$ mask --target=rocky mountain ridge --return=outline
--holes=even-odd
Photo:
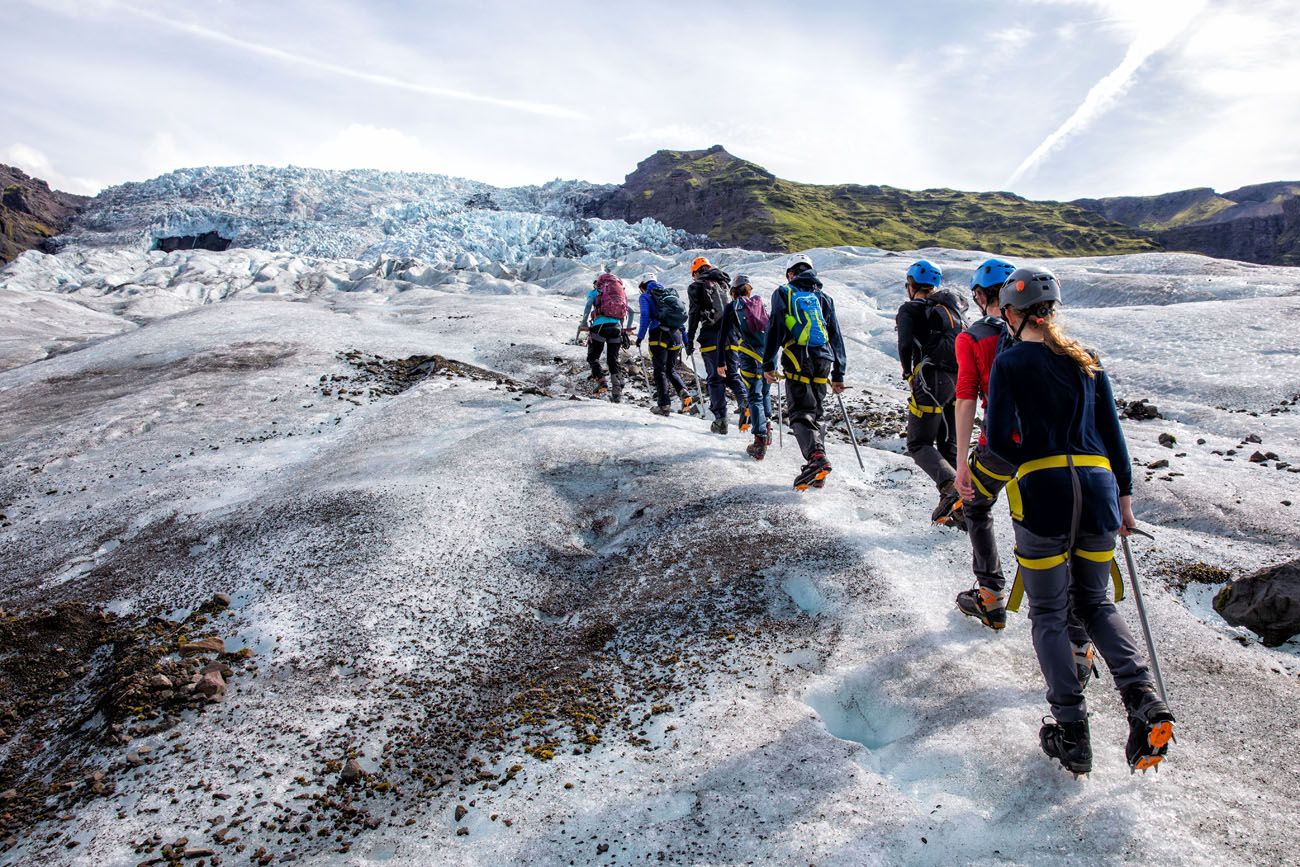
[[[31,177],[18,168],[0,164],[0,265],[9,262],[23,251],[40,245],[64,231],[73,217],[92,200],[88,197],[52,190],[44,180]]]

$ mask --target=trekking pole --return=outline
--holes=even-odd
[[[700,410],[700,415],[703,419],[703,389],[696,365],[693,353],[687,355],[691,362],[691,370],[697,386],[697,404]]]
[[[1133,554],[1127,537],[1122,537],[1121,541],[1138,611],[1140,622],[1148,650],[1152,673],[1161,699],[1167,702],[1167,696],[1156,649],[1154,643],[1143,595],[1137,574]],[[1155,539],[1150,534],[1133,527],[1130,532],[1144,536],[1149,539]]]
[[[836,394],[837,401],[842,414],[853,445],[856,457],[861,469],[865,471],[865,466],[862,459],[855,433],[848,414],[840,394]]]
[[[784,387],[779,381],[774,384],[778,386],[778,440],[779,448],[783,449],[783,433],[784,423],[783,419],[784,401]]]

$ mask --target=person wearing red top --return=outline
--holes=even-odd
[[[977,400],[986,408],[990,373],[996,353],[1007,335],[1005,323],[1001,318],[998,303],[1000,287],[1015,267],[1003,260],[989,259],[977,269],[971,280],[972,300],[984,316],[956,337],[955,349],[958,365],[955,410],[957,456],[955,486],[962,499],[965,525],[972,545],[975,586],[958,594],[956,601],[959,610],[996,630],[1005,629],[1007,592],[993,529],[992,508],[1001,489],[1015,476],[1017,467],[999,457],[990,450],[982,432],[974,452],[970,448]]]

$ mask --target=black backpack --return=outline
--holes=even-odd
[[[941,370],[956,374],[958,367],[955,351],[956,337],[967,328],[963,316],[966,306],[963,299],[948,290],[941,290],[930,295],[926,300],[926,323],[929,330],[922,347],[925,359]]]
[[[729,277],[723,272],[714,269],[699,279],[707,303],[700,311],[699,323],[702,328],[713,329],[721,324],[728,303],[729,285]]]

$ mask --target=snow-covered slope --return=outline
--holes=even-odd
[[[500,189],[483,183],[440,175],[366,170],[334,171],[288,167],[243,166],[179,170],[145,182],[123,184],[101,192],[62,240],[75,245],[123,245],[150,250],[158,238],[195,236],[213,232],[237,245],[313,257],[372,258],[381,254],[419,257],[432,263],[517,272],[535,257],[588,258],[594,263],[638,250],[674,252],[703,240],[648,219],[635,224],[583,217],[585,207],[600,187],[578,181],[554,181],[542,186]]]
[[[652,269],[680,288],[693,252],[662,246],[574,258],[528,253],[526,282],[449,257],[380,256],[364,242],[341,257],[308,255],[304,249],[150,252],[145,244],[72,246],[56,257],[29,251],[0,276],[0,608],[12,613],[81,602],[108,607],[149,637],[159,666],[175,666],[176,641],[219,636],[232,669],[225,699],[203,709],[91,701],[116,692],[122,664],[107,644],[86,660],[63,648],[44,657],[27,645],[0,648],[0,667],[51,667],[42,705],[9,719],[0,695],[0,767],[24,810],[46,810],[37,826],[21,826],[0,862],[129,866],[177,851],[210,849],[225,863],[395,864],[744,863],[811,864],[1288,863],[1297,851],[1300,660],[1295,642],[1274,650],[1223,624],[1207,605],[1213,585],[1180,584],[1197,562],[1239,573],[1299,555],[1294,502],[1300,464],[1300,273],[1176,254],[1058,261],[1074,331],[1102,350],[1122,398],[1152,398],[1166,419],[1124,423],[1136,462],[1170,466],[1137,472],[1137,510],[1159,541],[1138,546],[1180,736],[1161,774],[1130,777],[1122,760],[1123,719],[1107,676],[1091,688],[1097,770],[1078,782],[1041,756],[1036,727],[1046,708],[1024,617],[996,636],[956,613],[951,598],[970,583],[967,540],[928,525],[933,489],[901,452],[892,320],[909,255],[853,248],[812,251],[849,337],[850,410],[871,428],[860,471],[847,442],[834,440],[829,487],[801,497],[788,488],[799,461],[790,439],[760,465],[694,417],[651,417],[635,367],[628,404],[587,400],[583,348],[570,344],[591,276],[606,263],[628,278]],[[707,251],[722,267],[774,288],[783,259],[739,250]],[[982,253],[928,250],[962,284]],[[1250,464],[1247,436],[1279,456]],[[366,776],[344,786],[339,771],[352,757]],[[230,609],[200,608],[215,592],[231,595]],[[280,212],[273,193],[246,210]]]

